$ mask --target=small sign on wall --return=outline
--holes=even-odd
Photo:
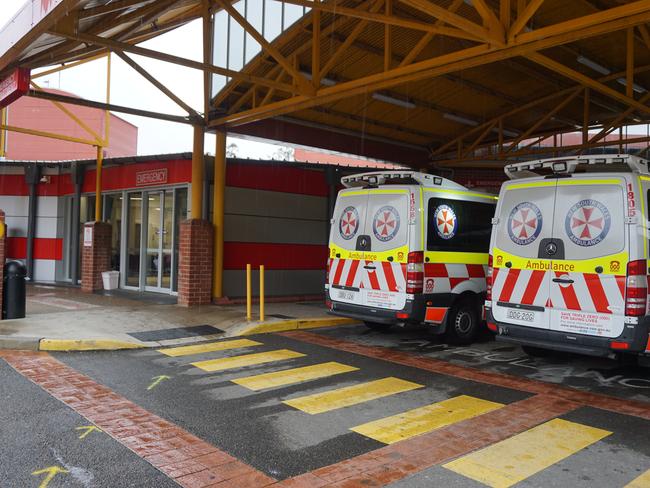
[[[159,185],[166,184],[168,180],[167,167],[158,169],[136,172],[136,187],[143,186],[155,185]]]
[[[93,236],[93,228],[89,226],[85,227],[84,228],[84,241],[83,243],[84,247],[90,247],[92,246]]]

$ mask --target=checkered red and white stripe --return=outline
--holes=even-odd
[[[330,285],[345,286],[359,288],[397,292],[405,292],[406,288],[406,264],[376,261],[344,259],[330,259],[329,278]]]
[[[492,297],[495,301],[579,311],[585,311],[612,314],[617,307],[622,312],[624,305],[626,276],[622,275],[605,275],[593,273],[572,273],[568,276],[574,283],[564,284],[551,282],[553,278],[567,277],[567,273],[539,270],[526,270],[502,268],[494,268],[493,273]]]
[[[473,282],[480,292],[486,290],[486,276],[487,266],[474,264],[453,264],[431,263],[425,263],[425,274],[424,279],[425,287],[425,293],[448,293],[453,292],[455,288],[462,283],[469,281]],[[430,280],[433,280],[433,288],[430,287]]]

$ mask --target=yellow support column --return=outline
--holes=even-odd
[[[246,294],[247,298],[246,307],[246,317],[249,322],[252,318],[252,285],[251,268],[251,264],[246,264]]]
[[[193,219],[202,219],[204,171],[204,130],[202,126],[194,125],[194,134],[192,160],[191,193],[191,210],[190,217]]]
[[[0,128],[0,157],[6,157],[6,130]],[[7,125],[7,112],[6,108],[2,108],[4,109],[0,109],[0,127],[3,127]]]
[[[265,317],[265,284],[264,269],[265,269],[264,265],[260,265],[259,272],[259,280],[260,278],[259,287],[259,294],[260,294],[259,298],[260,312],[259,321],[264,323]]]
[[[95,200],[95,221],[99,222],[102,221],[102,197],[101,193],[102,189],[102,178],[103,156],[103,146],[97,146],[97,160],[96,171]]]
[[[213,277],[213,298],[223,298],[223,260],[224,238],[224,207],[226,164],[226,132],[216,131],[216,147],[214,163],[214,187],[213,210],[214,240]]]

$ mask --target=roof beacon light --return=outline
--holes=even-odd
[[[602,164],[606,165],[617,164],[627,164],[631,171],[640,174],[649,175],[648,160],[636,156],[625,154],[616,154],[614,155],[595,155],[573,156],[557,158],[550,158],[511,164],[506,165],[504,168],[506,175],[511,179],[519,179],[534,176],[539,176],[534,170],[545,169],[543,168],[551,169],[553,173],[560,174],[573,174],[579,165],[590,165]]]

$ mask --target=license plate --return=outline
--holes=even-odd
[[[350,301],[354,300],[355,296],[355,291],[339,290],[337,292],[337,297],[341,300],[345,300]]]
[[[506,313],[507,318],[527,322],[535,322],[535,313],[531,311],[514,310],[510,309]]]

